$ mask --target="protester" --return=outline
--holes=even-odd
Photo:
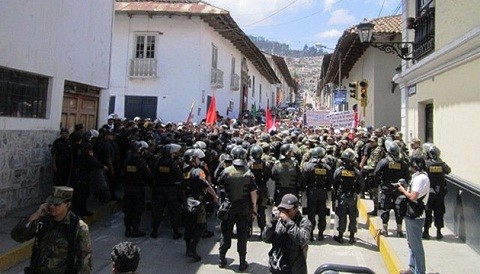
[[[140,248],[136,245],[130,242],[126,241],[118,244],[114,246],[111,253],[112,267],[112,273],[116,274],[125,273],[130,273],[135,274],[140,260]]]

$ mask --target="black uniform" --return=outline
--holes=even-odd
[[[141,155],[137,152],[130,151],[130,152],[126,154],[124,166],[121,171],[125,186],[124,201],[124,212],[125,216],[124,221],[125,226],[128,232],[138,233],[142,214],[145,206],[145,187],[147,183],[152,184],[152,179],[150,171],[146,162]]]
[[[262,232],[266,225],[266,217],[265,212],[268,199],[267,194],[267,182],[271,176],[271,167],[269,163],[263,160],[259,159],[252,159],[248,164],[248,166],[255,177],[255,181],[258,187],[257,191],[258,195],[257,204],[257,220],[259,228],[260,228]]]
[[[326,227],[326,223],[327,209],[326,205],[327,197],[327,191],[331,189],[332,175],[330,166],[317,158],[312,158],[305,166],[303,172],[303,187],[307,192],[307,211],[308,217],[312,225],[311,231],[312,235],[316,224],[316,215],[319,215],[319,222],[318,226],[319,232],[318,234],[320,239],[323,238],[323,232]]]
[[[53,182],[55,186],[66,186],[68,182],[71,170],[72,162],[72,157],[73,149],[70,141],[61,137],[54,141],[52,145],[51,152],[52,156],[55,157],[56,166],[57,170],[53,175]]]
[[[221,227],[222,233],[220,243],[220,258],[224,258],[226,253],[231,246],[231,241],[233,234],[233,226],[236,225],[237,231],[237,250],[241,258],[245,259],[246,253],[248,230],[247,228],[251,213],[249,204],[251,203],[250,192],[255,191],[257,188],[252,172],[245,166],[237,166],[233,165],[224,169],[224,170],[220,175],[218,181],[220,188],[224,190],[227,197],[231,202],[231,206],[228,215],[228,219],[221,222]]]
[[[197,246],[205,231],[207,226],[205,202],[206,202],[206,190],[209,186],[205,172],[200,168],[189,165],[183,169],[183,173],[185,186],[185,192],[187,197],[191,197],[201,202],[198,212],[196,214],[186,213],[185,220],[185,232],[184,237],[187,248],[187,253],[191,249],[196,251]]]
[[[169,156],[163,156],[157,160],[157,161],[152,172],[154,179],[154,212],[152,237],[156,239],[157,229],[163,216],[165,207],[168,207],[169,211],[171,224],[174,234],[174,238],[179,238],[179,217],[181,213],[181,210],[178,198],[179,194],[179,189],[178,185],[183,182],[183,178],[182,173],[178,166],[177,162]]]
[[[439,229],[443,228],[444,224],[444,220],[443,217],[445,213],[445,197],[447,189],[446,188],[446,182],[445,175],[451,173],[451,168],[444,162],[441,159],[437,160],[428,159],[426,162],[427,171],[430,182],[430,191],[426,209],[426,217],[424,225],[424,231],[428,231],[431,225],[432,221],[432,212],[434,215],[434,223],[436,228]]]
[[[274,195],[275,205],[278,205],[285,194],[291,193],[298,197],[301,180],[301,173],[299,165],[297,161],[288,157],[277,161],[276,161],[272,169],[272,178],[275,182],[275,193]]]
[[[360,171],[351,164],[344,164],[336,169],[333,176],[333,187],[337,196],[338,205],[336,209],[336,214],[338,215],[339,221],[337,230],[342,235],[346,228],[346,222],[347,214],[349,217],[349,229],[350,233],[356,233],[357,229],[357,223],[356,218],[358,217],[357,198],[357,194],[360,194],[364,186],[363,178]]]
[[[402,194],[397,189],[395,185],[401,179],[408,181],[409,175],[409,171],[407,163],[401,159],[396,160],[389,155],[378,162],[374,172],[374,179],[376,184],[381,186],[380,206],[381,212],[380,216],[383,224],[388,224],[391,209],[395,209],[396,225],[401,225],[403,221],[403,216],[398,211],[395,206],[395,200]]]

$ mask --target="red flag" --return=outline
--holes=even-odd
[[[268,107],[267,106],[266,113],[266,131],[269,132],[275,129],[274,121],[272,117],[271,113]]]
[[[194,102],[192,102],[191,108],[189,114],[187,118],[186,124],[190,124],[188,123],[192,122],[193,116]]]
[[[206,125],[213,125],[215,124],[217,120],[216,107],[215,95],[213,95],[211,100],[210,103],[208,110],[206,114]]]

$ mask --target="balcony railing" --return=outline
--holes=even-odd
[[[136,59],[131,59],[130,64],[130,77],[139,78],[153,78],[157,77],[157,60],[155,59],[135,58]]]
[[[240,76],[238,74],[232,73],[231,76],[231,84],[230,86],[231,90],[236,91],[238,91],[240,88]]]
[[[435,47],[434,40],[435,42],[435,8],[432,7],[427,10],[420,16],[416,18],[415,23],[415,36],[413,50],[413,59],[419,59],[434,51]]]
[[[224,84],[223,83],[223,76],[224,72],[216,68],[213,68],[212,66],[211,73],[211,83],[212,87],[217,88],[223,88]]]

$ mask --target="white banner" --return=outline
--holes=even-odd
[[[316,111],[312,110],[307,110],[306,113],[306,121],[308,126],[318,127],[329,126],[330,126],[331,122],[329,117],[328,116],[330,112],[327,110],[320,110]]]
[[[332,127],[336,128],[340,128],[342,127],[347,128],[347,129],[352,127],[352,124],[354,120],[354,112],[352,111],[346,111],[342,112],[334,112],[332,113],[328,116],[331,122]]]

